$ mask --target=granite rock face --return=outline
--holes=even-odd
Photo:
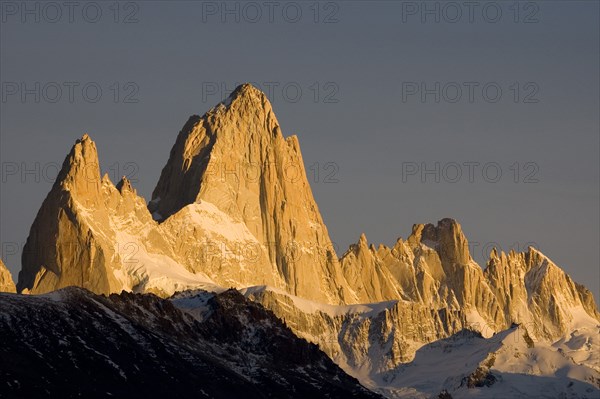
[[[503,252],[492,251],[485,272],[485,277],[499,301],[506,318],[512,322],[527,325],[530,333],[536,337],[553,339],[559,337],[567,331],[575,320],[577,313],[582,313],[600,321],[600,316],[591,292],[582,285],[575,283],[565,272],[539,251],[531,246],[527,252],[519,253],[512,251],[507,255]]]
[[[11,275],[9,271],[6,267],[2,260],[0,258],[0,292],[16,293],[16,287],[14,283]]]
[[[110,268],[110,260],[113,254],[101,243],[91,224],[92,222],[82,209],[93,209],[94,223],[99,224],[108,224],[108,211],[104,205],[101,179],[96,146],[86,133],[73,147],[63,163],[62,168],[50,192],[44,201],[34,221],[22,254],[22,266],[17,287],[19,291],[45,292],[72,285],[76,285],[101,293],[107,293],[117,288],[117,282]]]

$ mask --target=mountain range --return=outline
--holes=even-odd
[[[364,233],[339,259],[310,189],[297,136],[284,137],[266,94],[246,83],[202,116],[191,116],[178,135],[149,202],[142,198],[125,176],[115,185],[107,175],[101,176],[96,144],[87,134],[75,142],[31,227],[16,288],[4,266],[0,263],[0,291],[21,293],[0,295],[2,350],[0,391],[16,397],[24,393],[43,394],[45,383],[50,394],[100,396],[107,392],[123,396],[139,385],[151,393],[155,386],[214,397],[254,396],[259,397],[534,397],[600,397],[600,315],[591,292],[573,280],[547,256],[531,246],[524,253],[492,251],[484,269],[474,261],[460,223],[447,217],[434,224],[415,224],[407,239],[398,238],[392,247],[370,244]],[[88,371],[100,363],[103,371],[97,376]],[[33,367],[39,380],[26,378]]]

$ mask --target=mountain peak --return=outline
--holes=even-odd
[[[92,141],[88,133],[84,133],[82,137],[80,139],[76,140],[76,143],[85,142],[83,141],[88,141],[92,142]]]
[[[303,295],[330,303],[339,303],[342,298],[350,300],[352,293],[345,283],[336,257],[332,255],[332,244],[311,192],[297,138],[285,139],[267,96],[251,84],[244,84],[237,87],[227,100],[213,108],[201,117],[189,120],[179,134],[153,193],[149,208],[151,212],[160,216],[159,221],[164,221],[187,206],[201,202],[214,207],[230,220],[243,222],[248,231],[264,249],[265,264],[255,266],[263,269],[267,266],[277,270],[276,280],[284,281],[294,295]],[[301,249],[298,257],[290,255],[290,247]],[[247,281],[253,284],[264,284],[264,281]],[[324,279],[325,274],[334,276]]]
[[[90,195],[94,196],[99,192],[101,180],[97,148],[95,143],[87,133],[75,142],[63,163],[61,170],[56,178],[55,185],[79,195],[87,196]]]
[[[490,252],[489,257],[491,259],[498,259],[504,253],[500,254],[499,255],[497,248],[494,246]]]
[[[244,83],[238,86],[237,86],[229,97],[233,99],[237,98],[242,97],[250,98],[257,97],[261,98],[267,96],[262,91],[250,83]]]
[[[255,113],[267,115],[272,113],[272,106],[266,94],[256,87],[249,83],[245,83],[236,87],[226,99],[209,110],[206,116],[212,114],[217,114],[224,110],[228,111],[233,110],[242,113],[249,110]]]
[[[441,259],[451,264],[455,263],[460,264],[468,264],[471,258],[468,247],[468,243],[463,233],[460,225],[456,220],[449,218],[445,218],[438,221],[436,227],[432,224],[427,224],[422,228],[421,237],[421,241],[430,241],[438,244],[437,249]]]
[[[429,223],[425,225],[423,230],[423,234],[433,241],[437,241],[440,236],[448,232],[460,232],[462,235],[462,229],[459,223],[455,219],[449,218],[444,218],[439,220],[436,225]]]
[[[366,246],[368,241],[365,233],[364,232],[360,234],[359,240],[359,244],[365,246]]]
[[[118,191],[122,194],[127,191],[131,192],[136,194],[137,193],[135,189],[133,187],[130,180],[125,176],[123,176],[121,180],[117,183],[116,187]]]

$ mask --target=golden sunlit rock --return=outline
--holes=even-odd
[[[11,275],[1,259],[0,260],[0,292],[16,293],[16,288]]]

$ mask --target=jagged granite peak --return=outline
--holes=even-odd
[[[422,291],[422,297],[427,298],[426,286],[430,293],[435,286],[434,303],[438,301],[448,304],[454,304],[463,309],[471,309],[472,317],[476,319],[481,319],[490,326],[506,326],[506,320],[495,296],[485,280],[482,270],[473,260],[470,255],[467,241],[462,231],[460,224],[452,219],[446,218],[439,221],[436,226],[430,224],[414,226],[412,235],[408,240],[413,247],[418,262],[422,269],[423,280],[428,282]]]
[[[392,250],[382,245],[377,249],[367,246],[366,237],[362,237],[342,256],[341,261],[346,279],[364,302],[398,298],[424,304],[438,310],[443,309],[447,312],[459,310],[463,313],[459,318],[463,325],[474,325],[488,335],[509,327],[513,323],[532,324],[529,328],[532,334],[541,339],[556,339],[569,330],[577,319],[571,314],[584,312],[580,317],[600,320],[595,302],[590,291],[576,283],[544,254],[532,247],[522,254],[511,251],[508,255],[493,248],[485,272],[474,262],[469,253],[468,244],[459,223],[451,219],[442,219],[436,224],[415,224],[407,240],[398,239]],[[392,291],[381,287],[393,287]]]
[[[96,145],[87,134],[77,140],[64,162],[56,181],[41,207],[32,225],[22,256],[22,269],[19,274],[17,288],[19,292],[39,294],[70,286],[79,286],[100,294],[127,291],[148,291],[166,295],[172,294],[174,290],[189,288],[211,282],[205,275],[191,273],[176,261],[171,246],[148,211],[145,200],[138,196],[128,180],[123,178],[117,190],[106,174],[101,179]]]
[[[493,251],[487,264],[484,274],[509,320],[513,323],[521,323],[527,325],[531,333],[538,337],[547,338],[555,338],[566,332],[578,318],[589,317],[596,320],[600,320],[600,316],[591,292],[581,285],[576,283],[559,267],[540,251],[530,246],[526,252],[519,253],[512,251],[508,253]]]
[[[485,280],[482,270],[472,259],[469,253],[467,241],[459,224],[451,219],[441,219],[436,226],[431,224],[415,224],[407,240],[398,239],[392,249],[382,245],[377,249],[373,246],[369,247],[364,236],[342,256],[341,261],[346,279],[362,301],[367,302],[381,301],[398,298],[423,304],[436,309],[447,309],[445,311],[464,310],[464,322],[476,320],[485,325],[492,326],[506,326],[506,320],[492,291]]]
[[[413,226],[413,234],[417,240],[425,244],[433,244],[439,255],[442,262],[446,263],[449,267],[453,264],[466,264],[472,261],[469,250],[467,241],[458,222],[450,218],[445,218],[437,222],[437,225],[430,224]]]
[[[357,245],[352,243],[346,253],[341,257],[340,261],[344,277],[357,296],[360,303],[366,303],[404,297],[402,289],[388,268],[382,266],[382,261],[373,245],[369,246],[368,241],[364,233],[360,235]]]
[[[137,194],[137,192],[133,187],[130,180],[125,176],[123,176],[121,180],[117,183],[116,188],[122,195],[125,192],[130,192],[134,194]]]
[[[0,258],[0,292],[16,293],[16,287],[14,283],[10,272],[7,268],[3,262]]]
[[[77,285],[90,288],[98,292],[108,292],[112,276],[105,268],[105,253],[97,248],[95,242],[96,238],[90,229],[80,222],[76,209],[78,205],[94,208],[102,203],[102,186],[96,145],[86,133],[82,138],[78,139],[65,159],[53,187],[45,199],[31,227],[29,235],[22,254],[22,269],[19,274],[17,288],[19,292],[38,288],[43,292],[69,285]],[[102,219],[99,214],[98,224],[107,219],[107,214]]]
[[[149,208],[159,221],[167,220],[188,205],[205,201],[215,206],[234,221],[243,223],[260,246],[264,256],[250,267],[263,269],[270,264],[276,271],[275,285],[294,294],[330,303],[355,302],[357,298],[345,282],[331,241],[308,182],[297,136],[284,137],[267,96],[251,85],[245,84],[238,87],[227,100],[210,110],[202,117],[192,116],[180,132],[152,196]],[[274,283],[255,278],[241,282],[248,285],[270,284]],[[219,274],[209,276],[219,283]]]
[[[91,139],[88,134],[84,134],[80,139],[78,139],[65,159],[61,169],[55,181],[54,186],[59,186],[66,190],[71,191],[78,196],[85,197],[87,201],[94,201],[98,196],[101,184],[100,173],[100,169],[97,149],[95,144]]]
[[[232,164],[225,164],[223,160],[215,160],[210,164],[211,158],[216,158],[216,154],[212,154],[212,150],[218,137],[228,137],[229,141],[223,144],[248,144],[249,136],[259,141],[263,134],[265,139],[284,138],[266,95],[250,84],[244,84],[237,87],[226,100],[210,110],[202,116],[194,115],[190,117],[180,132],[172,149],[167,163],[163,169],[159,180],[153,192],[150,208],[160,214],[165,219],[186,205],[194,202],[199,198],[202,184],[214,174],[218,177],[230,177],[239,180],[243,177],[257,179],[257,177],[248,175],[259,171],[244,171],[245,167],[259,167],[260,154],[252,153],[241,159],[234,159]],[[243,147],[236,150],[247,150]]]

